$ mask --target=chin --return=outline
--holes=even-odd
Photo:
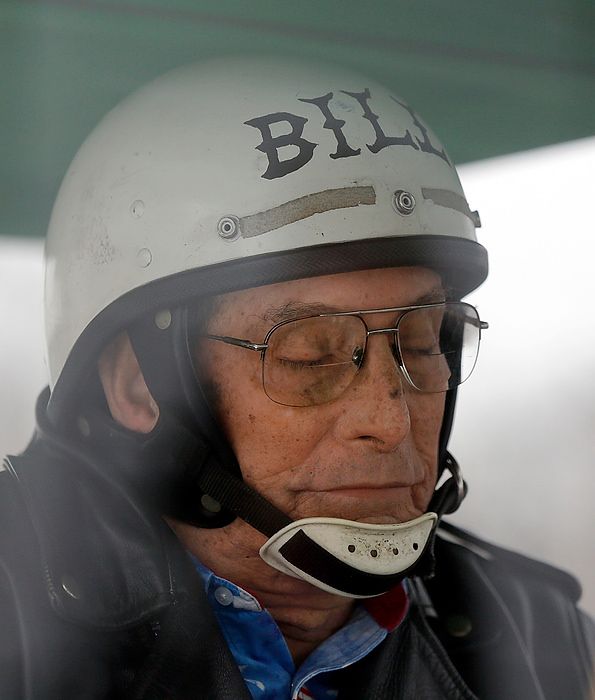
[[[389,525],[398,524],[412,520],[424,514],[425,510],[410,507],[398,510],[386,508],[382,509],[365,509],[361,508],[357,509],[329,509],[312,516],[304,516],[307,517],[325,517],[334,518],[369,524]]]
[[[359,517],[354,520],[357,522],[372,524],[387,525],[398,524],[413,519],[409,517],[405,517],[401,518],[389,515],[378,515],[376,516],[371,516]]]
[[[416,519],[425,513],[426,511],[417,510],[414,512],[408,512],[397,515],[389,514],[381,514],[360,516],[352,519],[358,522],[385,525],[398,524]]]

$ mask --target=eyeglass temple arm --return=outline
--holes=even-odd
[[[485,321],[483,321],[478,318],[477,319],[470,317],[466,317],[466,321],[470,323],[470,324],[480,328],[480,330],[485,330],[489,328],[489,323]]]
[[[259,344],[243,339],[225,336],[219,336],[203,333],[202,332],[201,337],[217,340],[228,344],[256,351],[264,351],[269,346],[266,344]]]

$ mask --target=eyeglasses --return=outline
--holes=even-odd
[[[440,393],[456,387],[467,379],[473,370],[478,355],[481,331],[488,328],[488,324],[480,320],[477,310],[471,305],[461,302],[442,302],[431,304],[374,310],[320,314],[282,321],[270,328],[262,344],[238,338],[200,333],[202,337],[215,340],[261,353],[263,387],[267,396],[278,404],[294,407],[318,406],[334,400],[347,389],[363,365],[368,339],[371,335],[387,334],[394,359],[406,380],[415,389],[424,393]],[[369,330],[364,318],[368,314],[400,314],[391,328]]]

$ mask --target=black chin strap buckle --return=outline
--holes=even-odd
[[[443,463],[443,467],[449,471],[451,475],[435,492],[429,506],[429,510],[437,513],[440,519],[444,515],[454,513],[461,504],[467,493],[467,485],[463,478],[461,469],[455,458],[447,451]]]

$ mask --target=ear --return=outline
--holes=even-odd
[[[99,359],[98,368],[100,377],[112,416],[118,423],[131,430],[142,433],[149,433],[155,425],[159,416],[159,409],[149,391],[141,371],[127,333],[122,333],[108,346]]]

